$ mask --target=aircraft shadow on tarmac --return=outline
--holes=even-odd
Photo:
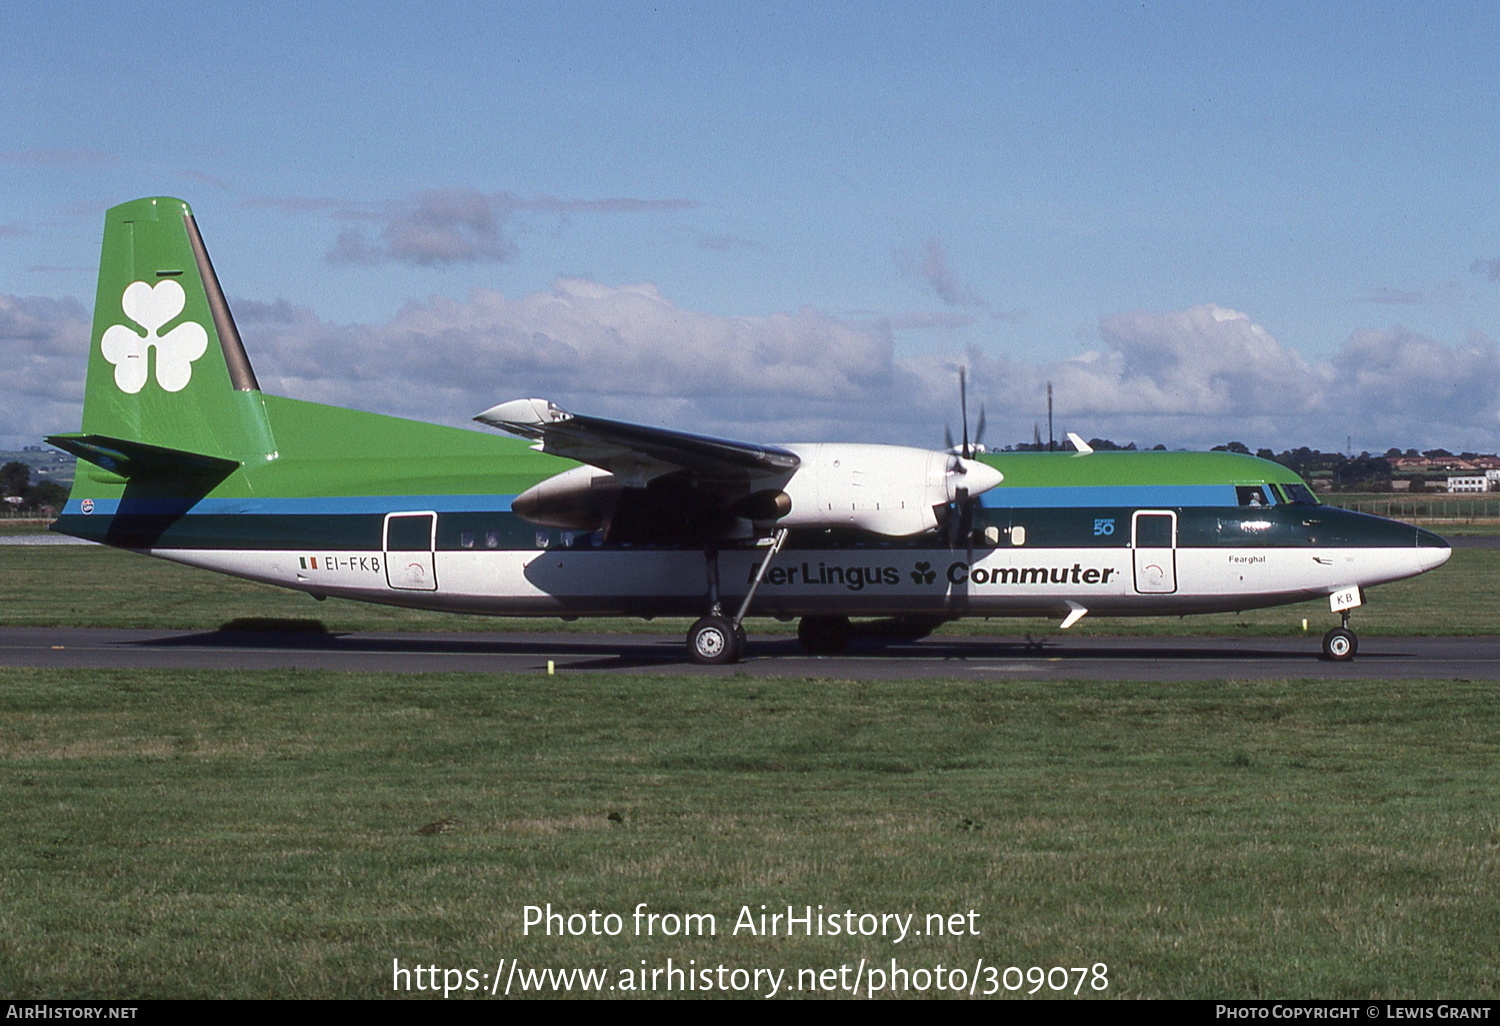
[[[518,634],[514,636],[415,635],[387,636],[307,630],[218,630],[129,642],[134,646],[149,648],[188,648],[298,651],[360,654],[533,656],[580,660],[578,668],[626,668],[683,663],[680,640],[670,635],[618,635]],[[1012,657],[1087,663],[1113,661],[1197,661],[1310,663],[1319,661],[1317,650],[1299,639],[1289,646],[1265,639],[1171,638],[1034,640],[997,637],[941,637],[912,641],[855,637],[845,656],[928,662]],[[815,659],[836,662],[841,656],[809,657],[794,637],[750,636],[744,659]],[[1407,653],[1361,653],[1360,660],[1399,658]]]
[[[669,636],[613,636],[606,641],[570,638],[566,635],[552,635],[542,638],[524,633],[499,641],[493,634],[478,638],[455,635],[381,637],[361,634],[220,630],[131,642],[138,647],[239,649],[373,654],[496,655],[565,658],[602,656],[607,649],[615,666],[683,663],[680,640]]]

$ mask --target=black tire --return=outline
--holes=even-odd
[[[687,648],[690,659],[696,663],[708,665],[721,665],[737,662],[740,654],[740,635],[731,621],[723,617],[707,616],[696,621],[689,630],[687,637]]]
[[[842,616],[804,616],[799,623],[798,638],[805,652],[811,655],[835,655],[843,653],[848,648],[851,632],[849,618]]]
[[[1346,628],[1340,627],[1329,630],[1322,639],[1322,655],[1324,659],[1331,661],[1348,661],[1354,657],[1358,649],[1358,640],[1356,635]]]

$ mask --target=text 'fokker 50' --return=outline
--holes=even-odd
[[[537,616],[698,616],[687,637],[688,654],[700,662],[733,662],[743,652],[745,616],[800,618],[799,636],[810,652],[837,653],[849,639],[851,617],[886,617],[914,637],[964,616],[1056,616],[1068,628],[1085,615],[1138,616],[1233,611],[1326,597],[1343,622],[1324,637],[1325,656],[1348,659],[1357,647],[1347,619],[1369,586],[1413,576],[1443,564],[1451,552],[1441,537],[1409,525],[1321,506],[1298,476],[1276,464],[1233,453],[974,453],[967,444],[949,452],[870,444],[750,444],[571,414],[540,398],[502,402],[476,419],[522,438],[499,437],[278,397],[261,392],[189,207],[179,200],[154,197],[116,206],[106,219],[81,433],[48,439],[84,460],[56,531],[312,594],[464,613]]]

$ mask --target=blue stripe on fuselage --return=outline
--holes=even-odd
[[[1143,485],[1109,486],[1009,487],[1003,485],[985,492],[980,498],[981,507],[995,509],[1028,508],[1134,508],[1230,507],[1238,505],[1234,485]]]

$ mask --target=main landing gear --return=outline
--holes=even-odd
[[[1322,658],[1331,661],[1348,661],[1356,655],[1358,648],[1358,640],[1356,635],[1349,627],[1349,612],[1342,611],[1342,626],[1329,630],[1322,638]]]
[[[708,613],[693,623],[686,638],[688,654],[693,662],[709,665],[731,664],[739,661],[747,642],[742,622],[771,562],[779,552],[787,537],[787,530],[783,528],[777,531],[767,552],[760,564],[749,590],[732,618],[724,615],[719,590],[718,548],[710,547],[705,550],[708,596]]]
[[[728,618],[721,615],[708,615],[697,620],[689,630],[687,641],[690,658],[696,663],[713,665],[737,662],[742,653],[745,642],[743,628],[738,627]]]

